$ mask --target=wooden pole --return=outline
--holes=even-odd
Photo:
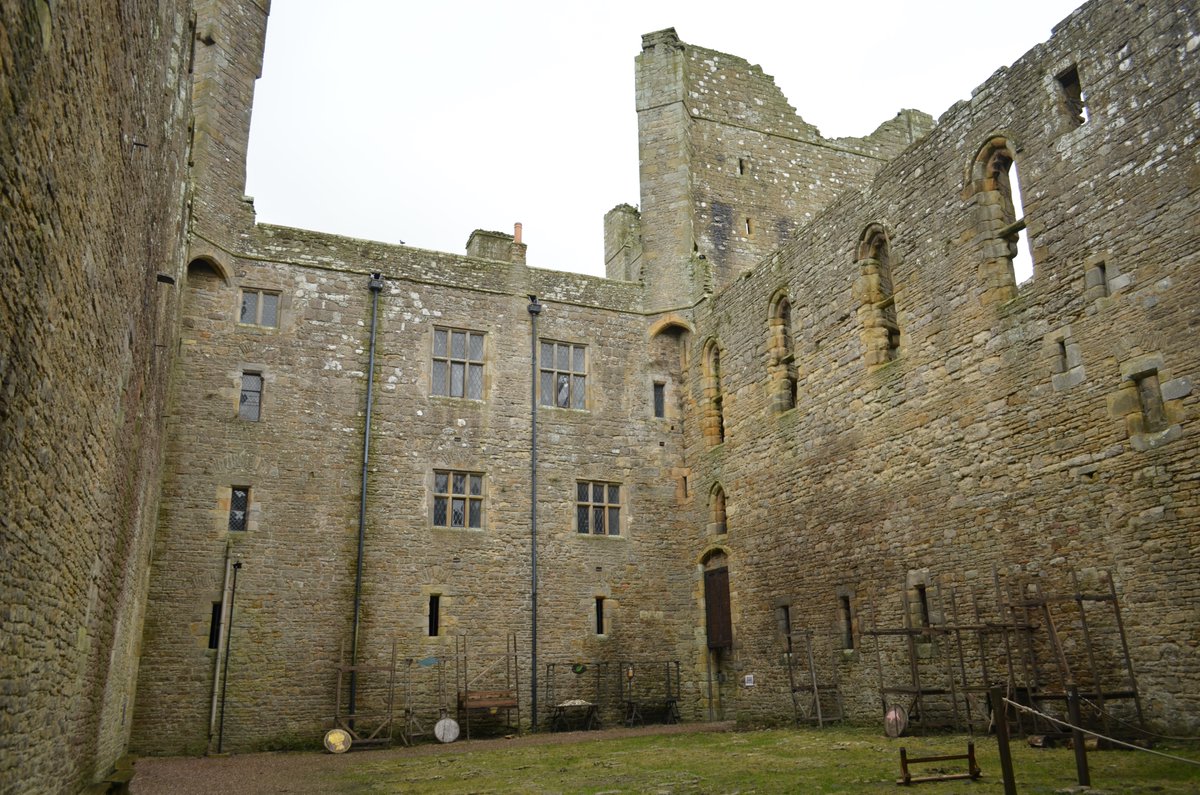
[[[994,685],[989,689],[997,740],[1005,795],[1017,795],[1013,766],[1009,741],[1007,718],[1007,707],[1005,703],[1005,688],[1000,685]]]
[[[1090,781],[1084,732],[1080,728],[1072,728],[1072,734],[1075,760],[1077,769],[1078,783],[1082,786],[1090,786]],[[1076,727],[1081,726],[1081,714],[1078,687],[1073,684],[1068,687],[1067,700],[1068,711],[1071,723]]]

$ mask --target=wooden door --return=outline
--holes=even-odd
[[[724,567],[705,572],[706,623],[708,644],[709,649],[726,648],[732,647],[732,629],[730,607],[728,569]]]

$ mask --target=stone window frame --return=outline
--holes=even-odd
[[[1078,60],[1062,59],[1046,72],[1044,80],[1053,102],[1058,111],[1057,115],[1068,132],[1087,126],[1091,119],[1090,107],[1087,93],[1083,87],[1083,78]]]
[[[798,377],[796,363],[794,334],[792,320],[792,305],[786,289],[779,288],[769,302],[768,316],[767,365],[771,404],[775,413],[782,413],[796,408],[797,400]]]
[[[270,288],[259,288],[242,286],[238,289],[237,322],[240,327],[276,330],[280,329],[283,307],[283,298],[282,291]],[[262,298],[270,296],[274,298],[275,313],[273,324],[263,323],[263,308],[266,303]],[[244,319],[246,312],[246,298],[249,294],[256,296],[255,301],[254,319],[250,321]]]
[[[487,333],[473,329],[438,325],[433,327],[430,337],[430,395],[434,397],[483,401],[487,391]],[[462,380],[460,394],[454,393],[454,365],[462,366]],[[478,367],[478,395],[471,394],[471,372]],[[455,335],[463,335],[464,345],[461,356],[456,355],[454,345]],[[441,386],[445,391],[438,392],[438,364],[444,365],[444,374],[441,379]],[[479,339],[478,359],[472,345],[475,338]],[[439,335],[443,335],[444,349],[439,353]]]
[[[1079,344],[1073,339],[1071,326],[1069,324],[1047,334],[1044,338],[1044,354],[1049,364],[1052,388],[1056,391],[1064,391],[1084,382],[1086,373]]]
[[[583,411],[588,411],[587,384],[590,375],[588,348],[587,344],[549,338],[540,338],[538,362],[539,378],[539,407]],[[550,366],[546,366],[546,346],[553,346],[555,357]],[[567,379],[567,395],[565,401],[566,405],[560,405],[562,382],[563,377]],[[568,360],[564,368],[559,358],[563,346],[568,348]],[[547,382],[553,387],[547,396]],[[582,370],[578,360],[582,355]]]
[[[618,537],[623,535],[622,523],[625,492],[623,484],[616,481],[593,479],[577,479],[575,485],[575,530],[577,535],[584,536]],[[597,530],[596,511],[601,511],[602,527]],[[597,500],[597,486],[601,489],[599,502]],[[615,501],[613,501],[613,489],[615,489]]]
[[[709,535],[727,536],[728,532],[727,496],[720,482],[714,482],[709,492],[708,507],[708,514],[709,518],[707,529]]]
[[[1163,446],[1182,437],[1183,401],[1192,391],[1192,381],[1186,377],[1172,377],[1160,353],[1152,352],[1133,356],[1120,364],[1121,383],[1117,390],[1107,396],[1108,412],[1111,417],[1122,421],[1133,449],[1139,452],[1146,452]]]
[[[860,235],[855,252],[855,263],[858,274],[852,290],[853,297],[859,302],[857,311],[860,327],[860,338],[868,371],[875,370],[899,358],[902,341],[902,333],[898,318],[893,270],[896,258],[891,243],[892,237],[884,223],[876,221],[868,224]]]
[[[463,469],[439,468],[432,469],[430,496],[430,518],[431,526],[437,529],[460,530],[469,530],[473,531],[486,529],[487,478],[485,472]],[[462,524],[456,524],[454,515],[455,503],[462,501],[463,517]],[[457,491],[459,477],[463,478],[463,491]],[[441,476],[445,476],[445,487],[440,486],[439,480]],[[477,505],[478,509],[477,517],[472,515],[472,511]],[[473,490],[477,478],[479,486],[477,493]],[[439,505],[442,510],[441,523],[438,514]]]
[[[703,398],[704,412],[702,420],[702,432],[710,447],[721,445],[726,441],[726,431],[724,411],[724,395],[722,391],[720,361],[721,356],[720,345],[716,338],[710,338],[705,345],[702,358],[703,366]]]
[[[265,375],[261,368],[247,367],[241,370],[238,409],[237,415],[239,420],[250,422],[261,422],[266,380]],[[257,378],[257,391],[247,388],[247,377]],[[252,404],[253,408],[246,408],[250,405],[247,396],[257,394],[257,400]]]
[[[835,595],[837,601],[835,631],[838,642],[844,657],[855,657],[859,645],[855,639],[855,627],[857,616],[854,606],[855,591],[851,585],[841,585],[836,588]]]
[[[1022,189],[1018,156],[1021,150],[1008,134],[997,133],[988,138],[969,165],[964,196],[973,207],[976,229],[980,232],[982,260],[978,272],[982,289],[980,299],[984,305],[1006,302],[1017,297],[1019,289],[1014,266],[1021,232],[1025,230],[1032,270],[1030,277],[1020,284],[1035,280],[1037,273],[1037,263],[1033,255],[1032,236],[1029,232],[1028,212],[1023,197],[1028,193]],[[1022,197],[1022,217],[1016,215],[1016,196]]]

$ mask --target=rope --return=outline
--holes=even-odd
[[[1103,709],[1098,705],[1088,699],[1081,696],[1080,700],[1093,708],[1099,713],[1108,717],[1124,725],[1148,736],[1167,740],[1189,742],[1193,742],[1200,741],[1200,736],[1174,736],[1155,733],[1123,719]]]
[[[1133,750],[1139,750],[1187,764],[1200,767],[1200,761],[1173,755],[1146,748],[1102,735],[1090,730],[1084,729],[1008,699],[1004,698],[1005,703],[1017,709],[1040,717],[1055,724],[1066,727]]]

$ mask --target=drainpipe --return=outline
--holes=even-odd
[[[213,739],[217,732],[218,709],[223,679],[221,661],[221,650],[225,645],[226,637],[228,630],[227,606],[231,605],[231,570],[230,547],[227,541],[225,553],[224,574],[222,590],[222,615],[218,617],[219,622],[217,646],[217,653],[214,657],[214,675],[210,708],[210,725],[208,735],[208,749],[211,754],[213,750]]]
[[[380,272],[375,272],[369,277],[368,288],[372,295],[372,311],[369,347],[368,375],[362,460],[355,583],[353,608],[351,666],[349,689],[349,704],[350,726],[353,727],[356,709],[358,648],[360,629],[362,581],[364,550],[369,452],[373,402],[373,384],[376,338],[378,297],[385,283]]]
[[[530,509],[531,537],[530,555],[531,563],[531,729],[536,733],[538,726],[537,689],[537,615],[538,593],[537,547],[537,504],[538,500],[537,485],[537,419],[538,401],[537,397],[538,379],[538,342],[537,319],[543,308],[535,295],[530,295],[528,309],[531,319],[531,505]]]
[[[227,681],[233,619],[234,615],[234,602],[236,595],[237,574],[242,566],[241,560],[232,564],[233,575],[229,606],[229,624],[225,639],[224,672],[222,677],[220,715],[219,719],[218,734],[217,754],[221,754],[223,749],[223,732],[226,698],[226,689]]]

